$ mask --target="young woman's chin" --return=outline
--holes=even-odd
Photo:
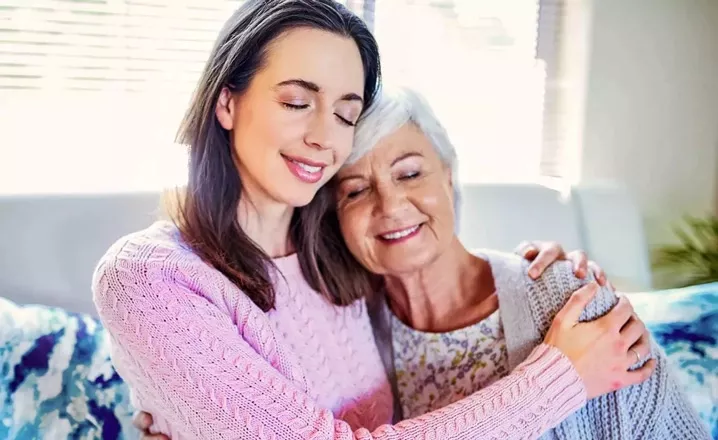
[[[303,207],[309,204],[314,198],[320,187],[321,186],[318,185],[314,186],[309,186],[305,188],[295,188],[288,191],[286,190],[282,193],[283,202],[290,207],[297,208]]]
[[[319,181],[312,183],[302,182],[292,179],[280,186],[275,186],[276,194],[281,201],[289,206],[296,208],[302,207],[310,204],[320,191],[320,189],[326,185],[331,176],[329,175]],[[327,197],[325,193],[323,197]]]

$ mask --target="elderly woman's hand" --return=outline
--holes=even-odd
[[[583,279],[591,271],[600,286],[607,286],[612,290],[616,290],[606,278],[605,272],[597,263],[589,260],[585,252],[580,250],[575,250],[566,254],[560,243],[548,241],[524,241],[516,248],[515,252],[527,260],[531,261],[529,268],[529,276],[535,280],[544,272],[549,265],[559,260],[568,260],[572,262],[574,273],[577,278]]]
[[[579,322],[580,315],[596,294],[599,286],[595,283],[591,283],[575,291],[568,302],[555,317],[544,340],[546,344],[556,347],[571,361],[584,383],[589,399],[647,380],[655,369],[656,361],[652,359],[636,369],[632,368],[650,357],[651,350],[649,333],[644,324],[635,314],[632,306],[625,296],[619,297],[619,302],[612,310],[602,317],[590,322]]]
[[[153,419],[150,413],[144,412],[137,412],[133,419],[133,424],[142,434],[139,440],[170,440],[170,438],[163,434],[153,434],[150,432],[150,428],[153,423]]]

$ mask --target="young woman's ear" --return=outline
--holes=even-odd
[[[223,87],[218,98],[215,110],[216,116],[221,126],[226,130],[232,130],[234,122],[235,100],[235,96],[227,87]]]

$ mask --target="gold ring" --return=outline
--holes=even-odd
[[[630,350],[635,354],[637,359],[637,363],[641,363],[642,362],[642,358],[638,351],[635,349],[631,348]]]

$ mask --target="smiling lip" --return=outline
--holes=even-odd
[[[327,165],[323,163],[317,162],[303,158],[292,157],[284,155],[282,156],[289,170],[301,181],[307,183],[318,183],[322,178],[324,169]]]
[[[402,243],[416,236],[421,230],[423,223],[409,227],[395,230],[384,233],[377,236],[380,240],[388,244],[395,244]]]

